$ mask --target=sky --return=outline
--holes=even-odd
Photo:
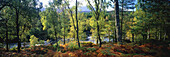
[[[48,5],[48,2],[53,0],[40,0],[38,1],[42,2],[44,7],[46,6],[44,5]],[[80,6],[86,6],[87,2],[84,0],[76,0],[81,3],[83,4]],[[75,4],[75,0],[70,0],[70,6],[74,6]]]
[[[89,9],[85,6],[89,3],[86,2],[86,0],[77,0],[79,2],[82,4],[80,10],[83,11],[89,11]],[[52,2],[52,0],[38,0],[43,3],[43,4],[44,9],[47,5],[48,8],[48,2]],[[75,6],[75,2],[76,0],[70,0],[70,7]],[[113,10],[113,8],[108,8],[107,11],[109,11]],[[92,4],[94,4],[93,2]]]

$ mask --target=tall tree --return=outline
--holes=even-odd
[[[122,42],[122,37],[120,29],[120,25],[119,12],[119,5],[118,0],[114,0],[115,10],[115,20],[116,32],[117,38],[119,42]],[[113,3],[113,0],[112,1]]]
[[[74,39],[75,37],[74,38],[75,34],[74,31],[76,31],[77,36],[76,34],[77,39],[78,43],[77,41],[79,48],[80,46],[79,37],[78,33],[79,35],[78,31],[79,33],[78,22],[77,12],[78,14],[77,10],[78,12],[77,6],[78,8],[78,4],[77,0],[76,1],[76,5],[75,12],[76,16],[74,17],[76,17],[74,21],[74,19],[73,12],[69,6],[68,2],[65,0],[64,1],[68,9],[68,11],[70,14],[72,20],[72,24],[74,29],[73,34]],[[75,22],[76,20],[76,24]],[[72,8],[73,8],[73,7],[72,6]]]
[[[5,39],[5,42],[6,42],[6,50],[8,52],[9,51],[9,47],[8,46],[10,46],[8,45],[9,43],[8,43],[8,19],[5,19],[5,18],[1,17],[3,19],[1,20],[1,24],[4,24],[4,25],[1,25],[1,29],[2,29],[2,26],[4,26],[5,27],[5,37],[6,39]],[[5,25],[5,26],[4,26]]]
[[[16,25],[17,33],[18,47],[18,52],[20,52],[21,42],[20,38],[19,37],[19,17],[22,13],[23,10],[26,14],[24,14],[28,16],[32,14],[34,14],[32,15],[39,16],[37,15],[41,7],[41,6],[42,5],[38,4],[38,1],[36,0],[26,1],[28,0],[21,0],[23,1],[19,0],[13,0],[15,1],[11,1],[11,3],[10,8],[11,6],[14,10],[15,8],[16,20]],[[37,5],[41,5],[39,6]],[[36,7],[37,6],[39,7]],[[26,10],[28,11],[25,11]],[[35,13],[36,13],[36,14],[35,15]]]
[[[97,40],[96,38],[98,44],[98,39],[100,43],[99,47],[100,46],[101,48],[102,43],[101,42],[101,38],[100,33],[101,33],[99,24],[101,23],[99,23],[101,15],[102,12],[100,12],[105,10],[105,7],[104,2],[105,4],[104,0],[93,0],[93,1],[87,0],[87,1],[89,5],[88,6],[90,10],[91,10],[94,15],[93,15],[96,20],[97,21],[95,21],[97,25],[97,30],[96,28],[97,32]],[[90,3],[94,1],[95,3],[93,4],[96,6],[94,6]]]
[[[78,23],[77,15],[78,11],[77,13],[78,8],[77,10],[78,5],[77,4],[77,0],[76,1],[76,22],[77,28],[76,32],[77,32],[77,36],[78,46],[80,47],[79,37],[79,33],[78,32],[79,32]]]
[[[162,36],[162,34],[165,34],[169,32],[169,30],[167,32],[167,29],[169,29],[169,24],[167,23],[169,23],[169,19],[167,19],[167,18],[170,13],[168,12],[169,8],[169,2],[168,4],[169,0],[160,0],[162,1],[158,0],[138,0],[138,5],[137,6],[138,8],[137,9],[141,11],[141,10],[145,13],[147,14],[144,16],[150,19],[146,21],[150,21],[145,25],[149,25],[146,27],[146,32],[148,32],[148,39],[149,37],[150,39],[149,35],[152,34],[149,32],[153,31],[150,29],[155,28],[156,28],[157,31],[155,32],[157,33],[155,37],[158,39],[158,35],[160,39]],[[149,14],[151,15],[148,15]]]
[[[50,7],[46,8],[46,10],[40,13],[41,18],[41,22],[43,26],[43,30],[47,30],[48,31],[50,35],[49,36],[55,39],[56,39],[56,43],[58,44],[58,37],[57,37],[59,33],[62,33],[58,30],[60,30],[59,26],[60,27],[59,12],[58,14],[57,11],[54,5],[55,4],[50,3]],[[48,33],[47,32],[47,34],[48,34]]]
[[[6,19],[8,18],[3,18],[8,16],[9,17],[10,17],[9,14],[7,16],[3,16],[5,17],[2,16],[0,16],[0,18],[2,18],[1,22],[2,20],[4,22],[2,22],[4,25],[0,25],[3,26],[5,25],[5,29],[6,29],[5,32],[6,36],[5,34],[6,40],[5,39],[6,45],[6,51],[8,52],[9,51],[8,42],[8,22],[9,20],[8,19],[10,18]],[[7,9],[9,9],[9,7],[8,7],[4,8],[3,8],[1,14],[1,15],[5,15],[3,13],[9,13]],[[3,10],[4,9],[4,12]]]
[[[122,7],[121,5],[122,9],[121,12],[122,10],[122,14],[121,25],[121,37],[123,34],[123,21],[124,15],[123,14],[124,8],[123,10],[124,6],[124,0],[122,0],[121,3]]]
[[[75,33],[74,33],[76,30],[75,20],[74,19],[73,12],[70,7],[68,1],[64,0],[64,4],[65,3],[67,8],[69,9],[67,10],[70,15],[71,18],[70,18],[72,22],[72,24],[70,25],[72,25],[74,30],[73,31],[73,38],[75,38]]]
[[[68,23],[69,19],[68,17],[67,19],[68,15],[67,13],[66,15],[66,8],[65,4],[62,4],[62,10],[61,14],[63,15],[61,15],[62,19],[61,17],[62,21],[61,19],[62,30],[61,30],[63,38],[64,38],[64,45],[66,43],[65,39],[66,39],[67,34],[68,36],[69,25],[69,21]]]

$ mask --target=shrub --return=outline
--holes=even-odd
[[[59,40],[57,43],[53,44],[53,47],[56,48],[58,47],[58,43],[59,44],[63,41]]]
[[[0,48],[3,48],[4,46],[1,42],[0,44]]]
[[[31,52],[34,52],[32,53],[41,54],[46,54],[48,52],[45,50],[36,50]]]
[[[86,47],[80,47],[79,49],[83,51],[86,51]]]
[[[32,34],[29,40],[30,42],[30,46],[36,46],[34,45],[38,43],[38,38],[37,38],[33,35]]]
[[[11,51],[16,52],[17,50],[16,44],[14,47],[10,49]]]
[[[85,42],[81,43],[83,45],[81,46],[88,47],[93,47],[93,43],[91,42]]]
[[[39,43],[40,44],[44,44],[44,40],[40,40]]]
[[[71,49],[78,49],[79,48],[76,41],[68,43],[68,48]]]
[[[95,49],[97,48],[87,48],[88,51],[92,51],[92,52],[97,50]]]
[[[57,45],[57,43],[55,43],[54,45],[53,43],[53,48],[56,49]]]
[[[48,43],[51,41],[48,39],[47,42]]]

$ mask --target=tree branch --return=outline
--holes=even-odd
[[[95,12],[95,14],[97,14],[94,9],[94,8],[91,4],[89,0],[87,0],[89,5],[90,5],[91,10]]]
[[[75,24],[74,23],[73,14],[69,6],[69,4],[66,4],[68,3],[64,0],[64,1],[67,6],[67,7],[69,10],[73,23],[74,29],[76,30]]]
[[[11,6],[9,4],[9,0],[8,2],[6,1],[0,1],[2,6],[1,8],[0,6],[0,10],[1,10],[6,6]]]

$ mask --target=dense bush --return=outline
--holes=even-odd
[[[48,43],[51,41],[48,39],[47,42]]]
[[[38,38],[37,38],[33,35],[32,34],[29,40],[30,42],[30,46],[35,46],[35,44],[38,44]]]
[[[10,49],[10,51],[15,52],[17,52],[17,47],[15,45],[14,47]]]
[[[1,42],[0,44],[0,48],[3,48],[4,46]]]
[[[77,42],[75,41],[70,42],[68,44],[68,48],[70,49],[74,49],[72,50],[77,49],[79,48]]]
[[[39,43],[40,44],[44,44],[44,40],[40,40]]]

